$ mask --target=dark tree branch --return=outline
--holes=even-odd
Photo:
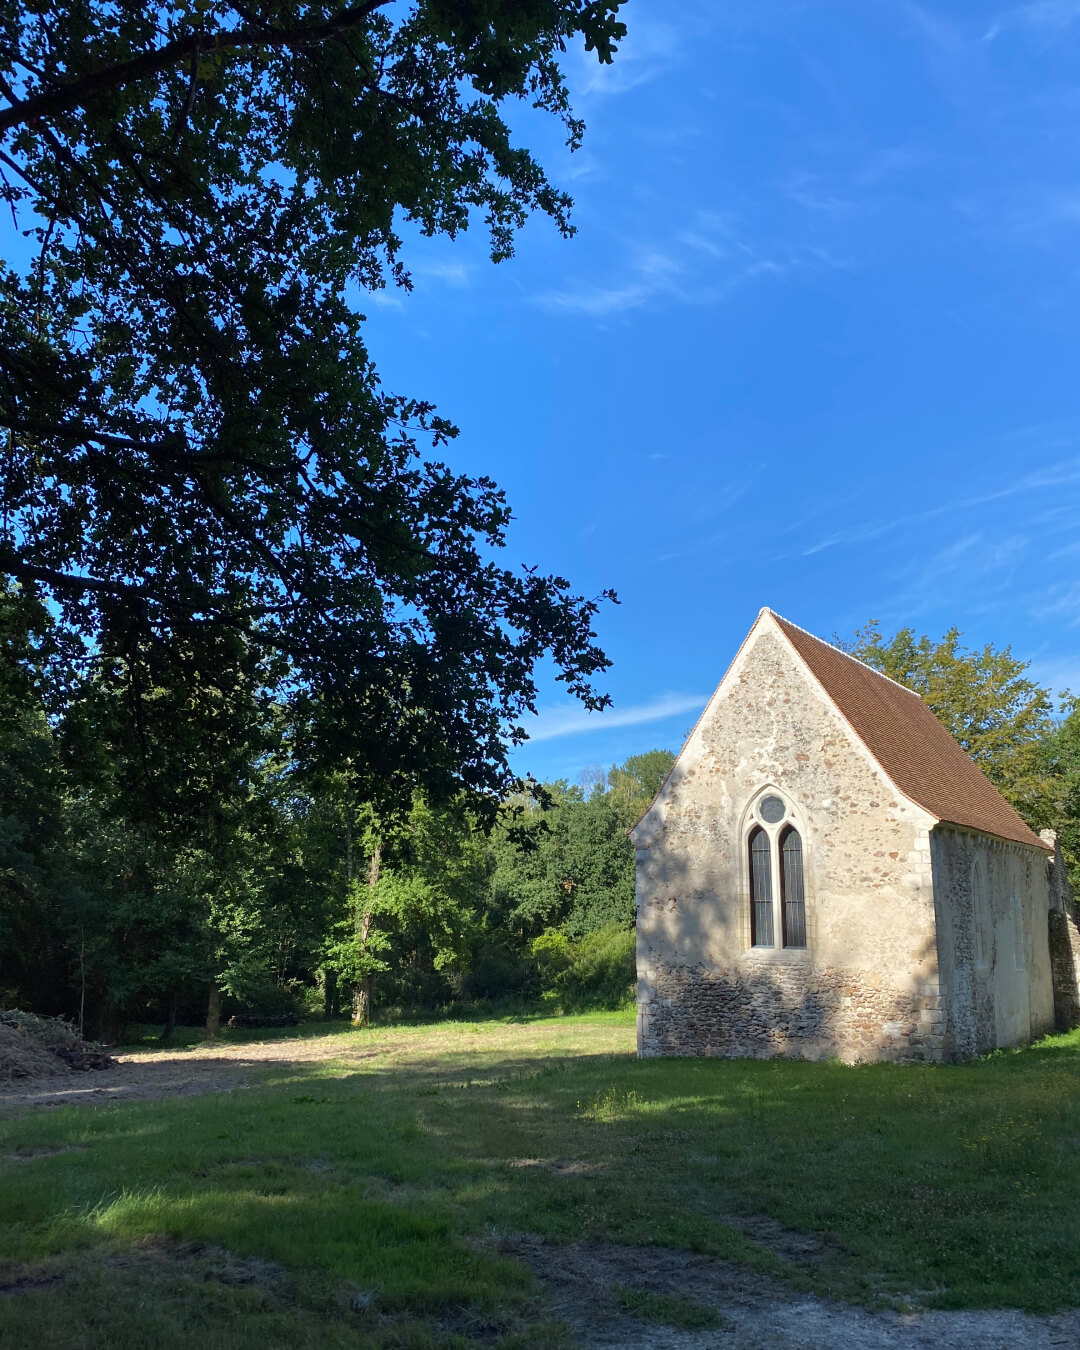
[[[194,102],[198,81],[198,72],[201,49],[201,44],[192,56],[188,87],[183,105],[179,111],[170,138],[170,150],[175,152]]]
[[[198,52],[221,53],[259,47],[298,50],[321,44],[360,25],[377,9],[393,0],[364,0],[361,4],[348,8],[326,23],[287,30],[281,30],[256,24],[211,35],[193,32],[133,59],[16,101],[0,114],[0,134],[12,127],[87,105],[103,93],[134,81],[156,75],[190,59]]]
[[[41,582],[57,592],[73,594],[91,593],[118,596],[123,598],[162,603],[161,597],[133,583],[111,581],[95,577],[81,576],[38,565],[25,562],[11,545],[0,545],[0,571],[19,580]]]

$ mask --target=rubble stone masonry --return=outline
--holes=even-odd
[[[928,981],[920,993],[894,988],[877,973],[815,968],[806,963],[791,962],[754,970],[681,967],[646,971],[646,994],[640,1007],[642,1056],[699,1055],[762,1057],[837,1058],[849,1062],[872,1060],[938,1061],[946,1054],[946,1018],[935,981]]]
[[[632,832],[637,860],[638,1046],[642,1056],[675,1055],[838,1057],[845,1060],[943,1060],[1026,1039],[1052,1020],[1045,914],[1047,898],[1044,851],[1018,845],[995,847],[984,837],[953,831],[941,838],[937,819],[897,790],[767,613],[753,631],[698,723],[657,800]],[[800,834],[805,892],[805,947],[784,947],[778,872],[774,870],[775,945],[753,944],[748,848],[751,831],[761,824],[763,794],[780,796],[787,814],[772,835],[772,859],[779,858],[780,829],[793,825]],[[989,886],[983,968],[977,959],[970,899],[965,897],[974,856],[982,857]],[[972,998],[995,995],[1008,1016],[980,1012]],[[1022,918],[1027,950],[1015,951],[1016,915]]]

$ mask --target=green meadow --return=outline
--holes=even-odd
[[[962,1066],[860,1066],[772,1061],[637,1061],[630,1016],[615,1014],[367,1029],[318,1040],[342,1057],[265,1066],[247,1088],[228,1093],[0,1115],[0,1346],[39,1347],[356,1347],[569,1346],[572,1342],[528,1268],[500,1249],[516,1235],[680,1249],[722,1257],[777,1278],[788,1288],[877,1307],[1060,1309],[1080,1305],[1080,1032]],[[708,1312],[637,1289],[626,1279],[613,1292],[629,1314],[678,1326],[711,1326]]]

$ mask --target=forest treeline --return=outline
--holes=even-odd
[[[70,662],[47,610],[25,590],[0,593],[0,1003],[72,1018],[93,1035],[112,1037],[132,1022],[211,1024],[233,1012],[369,1019],[379,1007],[424,1012],[494,1000],[546,1000],[563,1008],[617,1006],[629,999],[633,975],[634,863],[627,832],[654,795],[674,759],[665,749],[645,752],[582,783],[524,784],[495,803],[459,800],[436,804],[417,790],[406,808],[388,816],[360,798],[347,764],[330,767],[305,753],[315,709],[298,700],[285,709],[252,679],[230,679],[232,654],[223,648],[221,686],[139,685],[130,671],[100,657],[81,667]],[[846,645],[853,654],[918,691],[1032,825],[1058,829],[1077,880],[1080,860],[1080,713],[1072,699],[1058,705],[1007,649],[966,650],[953,630],[938,642],[905,630],[887,639],[871,624]],[[192,698],[202,699],[197,736],[185,732]]]
[[[295,706],[286,711],[252,685],[230,688],[224,651],[221,688],[132,687],[130,673],[102,660],[80,676],[70,670],[47,611],[24,591],[0,594],[0,1003],[70,1017],[96,1036],[115,1037],[128,1022],[200,1023],[236,1012],[370,1017],[373,1003],[420,1011],[476,1000],[552,998],[564,1006],[617,1006],[627,1000],[633,975],[634,859],[626,835],[674,759],[662,750],[634,756],[588,789],[564,782],[524,785],[490,812],[456,802],[435,806],[417,791],[409,808],[385,819],[358,796],[346,766],[330,768],[304,757],[309,728]],[[185,736],[185,702],[194,696],[211,702],[198,719],[207,734]]]

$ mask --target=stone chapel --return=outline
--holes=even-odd
[[[1029,1040],[1055,1026],[1055,982],[1058,988],[1058,1025],[1076,1015],[1059,1005],[1075,993],[1076,923],[1048,840],[1033,833],[916,694],[764,608],[692,732],[658,795],[631,833],[637,860],[638,1049],[641,1056],[682,1055],[837,1057],[849,1061],[960,1058]],[[1068,926],[1062,981],[1052,977],[1050,946],[1057,916],[1059,937]]]

